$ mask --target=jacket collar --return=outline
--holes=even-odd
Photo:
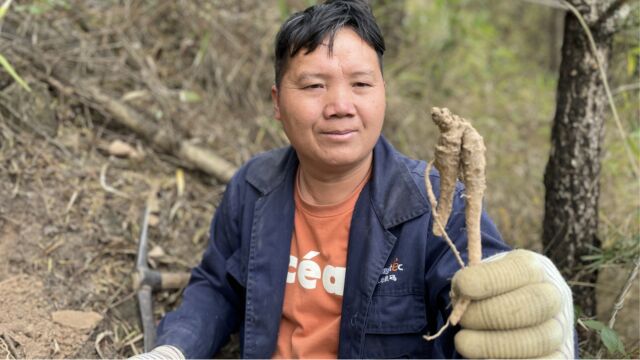
[[[411,175],[406,162],[402,160],[401,156],[384,137],[380,136],[373,150],[373,166],[371,184],[371,199],[373,207],[384,228],[388,229],[424,213],[428,211],[426,199]],[[266,195],[282,184],[289,177],[293,176],[299,163],[295,151],[291,146],[275,150],[260,155],[263,161],[255,161],[248,165],[246,180],[262,194]]]
[[[293,175],[297,169],[299,161],[295,152],[291,146],[265,152],[259,155],[247,164],[246,181],[259,191],[262,195],[266,195],[271,192],[282,184],[284,180]]]
[[[408,167],[408,163],[402,160],[409,160],[398,152],[381,136],[374,149],[374,160],[371,184],[371,191],[372,205],[384,228],[388,229],[423,214],[428,211],[426,199],[411,175],[411,171]]]

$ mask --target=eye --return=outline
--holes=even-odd
[[[356,82],[352,85],[355,87],[371,87],[372,85],[366,82]]]
[[[315,84],[311,84],[303,86],[302,89],[306,89],[304,90],[311,89],[320,89],[324,87],[323,84],[319,83],[313,83]]]

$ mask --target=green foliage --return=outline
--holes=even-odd
[[[599,321],[595,320],[585,320],[581,322],[587,327],[597,332],[602,343],[607,349],[610,354],[615,355],[626,355],[625,349],[621,339],[616,332],[612,329],[608,327],[603,323]]]
[[[31,90],[27,83],[22,79],[8,60],[0,53],[0,66],[19,84],[23,87],[26,91],[31,92]],[[6,15],[11,4],[13,0],[6,0],[0,8],[0,21]]]
[[[303,10],[305,8],[309,7],[318,3],[318,0],[305,0],[301,5],[305,6],[302,8],[292,8],[287,0],[278,0],[278,8],[280,13],[280,17],[282,21],[286,20],[290,15],[297,11]]]
[[[5,57],[1,54],[0,55],[0,66],[5,69],[14,80],[23,87],[26,91],[31,92],[31,90],[27,83],[20,77],[13,67]]]
[[[200,40],[199,43],[198,51],[194,59],[193,64],[195,66],[197,66],[201,64],[204,57],[207,53],[209,50],[209,48],[211,33],[210,31],[206,31],[204,35]]]
[[[188,90],[181,90],[179,93],[179,98],[181,102],[190,103],[197,102],[201,101],[201,97],[197,92]]]
[[[638,66],[638,59],[640,56],[640,46],[639,46],[629,50],[627,54],[627,74],[630,76],[634,74],[637,70]]]
[[[16,11],[21,12],[25,12],[37,16],[42,15],[51,11],[56,7],[60,7],[65,9],[69,9],[70,7],[68,0],[34,0],[24,4],[20,4],[15,6]]]
[[[0,20],[4,17],[8,10],[12,2],[12,0],[5,0],[5,1],[0,8]]]
[[[621,238],[614,241],[610,245],[599,248],[591,246],[592,254],[583,256],[581,258],[585,263],[585,270],[592,271],[608,266],[630,264],[640,255],[640,235],[636,234],[635,236],[628,238]]]
[[[624,355],[625,351],[624,346],[620,338],[617,333],[613,330],[607,327],[606,327],[599,331],[602,343],[606,346],[607,350],[612,354],[620,354]]]
[[[278,7],[280,12],[280,16],[283,22],[288,17],[290,13],[290,9],[287,1],[285,0],[278,0]]]

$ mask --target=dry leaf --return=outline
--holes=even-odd
[[[139,158],[140,156],[137,150],[132,146],[127,143],[120,140],[115,140],[108,145],[107,151],[112,155],[122,157]]]
[[[158,258],[166,255],[165,251],[161,247],[156,245],[148,252],[148,256],[151,258]]]
[[[153,214],[149,214],[148,220],[148,224],[150,227],[154,227],[158,225],[159,223],[159,217]]]
[[[182,169],[177,169],[176,172],[176,178],[177,194],[179,197],[183,195],[185,188],[185,182],[184,173]]]

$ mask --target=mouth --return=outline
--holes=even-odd
[[[343,130],[333,130],[323,131],[320,133],[322,137],[329,141],[334,142],[343,142],[348,141],[356,135],[357,131],[358,130],[347,129]]]
[[[337,130],[323,131],[320,133],[324,135],[337,136],[342,136],[357,132],[354,130],[346,129],[348,130]]]

